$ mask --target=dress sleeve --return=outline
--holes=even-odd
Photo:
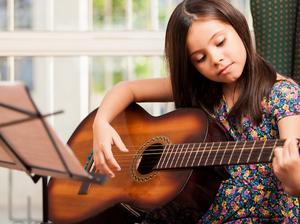
[[[300,90],[299,85],[290,81],[282,81],[275,83],[275,84],[272,89],[270,95],[270,102],[269,100],[271,112],[277,122],[282,118],[289,116],[300,114],[300,95],[299,97]]]

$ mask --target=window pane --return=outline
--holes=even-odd
[[[81,100],[81,95],[83,90],[80,83],[82,75],[88,75],[87,72],[81,75],[81,68],[80,57],[55,57],[53,60],[53,103],[52,101],[54,111],[63,110],[65,113],[55,116],[54,121],[54,125],[55,129],[66,142],[79,123],[81,119],[81,107],[83,102]],[[83,99],[87,101],[89,99]],[[88,88],[88,86],[85,87]]]
[[[14,17],[15,24],[14,24],[16,29],[31,29],[32,27],[32,7],[33,1],[31,0],[14,0],[14,7],[15,19]]]
[[[161,30],[165,30],[170,16],[172,12],[175,8],[182,0],[159,0],[159,29]]]
[[[0,57],[0,80],[3,81],[9,80],[8,71],[7,58],[5,57]]]
[[[79,30],[79,19],[86,20],[89,18],[85,18],[81,17],[80,12],[81,14],[79,2],[88,4],[87,3],[89,2],[86,0],[85,1],[79,0],[55,0],[53,7],[54,5],[53,13],[54,11],[53,17],[54,21],[53,22],[53,29],[56,31],[70,31]],[[83,15],[86,17],[89,15],[85,14]]]
[[[7,30],[7,1],[5,0],[0,0],[0,29],[1,31],[6,30]]]
[[[151,9],[151,0],[132,0],[131,8],[127,5],[129,1],[125,0],[93,0],[93,20],[94,30],[122,30],[127,29],[138,30],[152,30],[151,10],[158,10],[158,18],[156,18],[159,22],[159,30],[165,30],[166,26],[170,14],[175,7],[182,0],[158,0],[158,9]],[[132,18],[132,21],[126,21],[130,18]]]
[[[94,30],[124,30],[126,26],[126,0],[93,0],[93,14]]]
[[[147,78],[165,76],[165,65],[162,57],[150,57],[140,56],[138,57],[92,57],[90,61],[91,66],[90,99],[90,110],[92,110],[97,107],[98,107],[103,97],[108,90],[114,85],[119,82],[123,80],[143,79]],[[165,112],[167,108],[167,104],[155,104],[142,104],[149,113],[158,114]]]
[[[140,29],[147,30],[151,29],[151,25],[150,12],[151,9],[150,4],[150,0],[142,0],[144,1],[138,0],[133,0],[133,29]]]
[[[46,0],[14,0],[15,14],[15,30],[24,30],[47,31],[51,30],[58,31],[77,31],[81,29],[87,29],[88,13],[88,1],[74,0],[52,0],[54,1]]]
[[[142,79],[149,78],[153,77],[153,70],[152,66],[153,62],[149,57],[136,57],[134,58],[133,59],[134,70],[134,74],[137,80],[138,79]]]
[[[49,75],[46,70],[48,69],[46,65],[47,61],[47,57],[15,57],[15,63],[14,61],[15,69],[15,80],[23,82],[27,86],[34,101],[37,106],[42,113],[48,113],[50,106],[50,96],[49,87],[51,84],[49,81]]]
[[[66,142],[79,123],[81,119],[81,109],[82,104],[81,100],[82,88],[80,81],[82,75],[88,76],[88,70],[83,75],[81,67],[81,61],[80,57],[15,57],[15,79],[19,81],[23,81],[28,87],[36,105],[42,113],[49,113],[60,110],[64,110],[64,113],[55,116],[49,119],[60,137]],[[85,88],[88,89],[88,84]]]
[[[33,70],[32,72],[33,66],[33,61],[32,57],[15,57],[15,79],[20,81],[24,82],[31,92],[32,89],[33,91]]]

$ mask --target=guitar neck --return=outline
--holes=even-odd
[[[193,143],[179,144],[174,144],[166,145],[163,150],[160,159],[155,168],[156,169],[188,168],[193,168],[203,166],[231,165],[238,164],[242,164],[259,163],[270,162],[272,159],[275,147],[284,145],[284,140],[274,139],[275,140],[259,141],[249,141],[239,142],[237,141],[221,142]]]

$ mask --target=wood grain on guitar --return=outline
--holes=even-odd
[[[67,180],[52,178],[49,183],[49,218],[55,223],[132,223],[139,222],[142,214],[146,214],[156,222],[163,222],[171,216],[181,216],[186,223],[196,223],[212,202],[220,184],[228,175],[222,165],[264,162],[271,160],[274,144],[281,144],[281,141],[265,142],[230,142],[223,128],[209,117],[201,109],[179,109],[173,112],[157,117],[153,117],[136,104],[132,104],[112,121],[112,125],[116,130],[129,150],[127,154],[113,147],[114,156],[122,168],[121,172],[116,172],[116,178],[106,178],[104,185],[90,184]],[[68,142],[82,165],[89,163],[88,170],[92,172],[92,161],[86,161],[93,147],[92,134],[92,125],[96,112],[94,111],[78,126]],[[180,219],[176,221],[167,223],[183,223]]]

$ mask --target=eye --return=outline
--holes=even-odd
[[[225,42],[225,38],[223,39],[216,44],[217,47],[223,46]]]
[[[206,57],[204,54],[201,58],[196,59],[196,63],[200,63],[205,61]]]

